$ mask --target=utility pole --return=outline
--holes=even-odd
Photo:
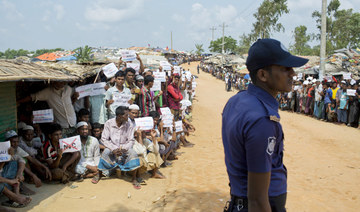
[[[225,28],[225,27],[229,27],[228,26],[227,24],[226,26],[224,22],[222,25],[219,26],[222,27],[222,45],[221,43],[222,47],[222,54],[224,54],[225,53],[224,48],[225,43],[224,38],[224,36],[225,32],[224,34]]]
[[[171,32],[171,53],[173,50],[173,43],[172,34],[172,30]]]
[[[212,40],[211,41],[215,40],[214,39],[214,32],[216,29],[214,26],[209,29],[212,31]]]
[[[326,0],[322,0],[322,5],[321,24],[321,36],[320,55],[320,62],[319,79],[322,80],[323,80],[324,75],[325,71],[326,50],[326,20],[327,6],[327,2]]]

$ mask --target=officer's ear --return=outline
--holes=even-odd
[[[257,80],[263,83],[264,83],[268,82],[270,77],[270,73],[268,69],[264,68],[262,68],[258,70],[257,75]]]

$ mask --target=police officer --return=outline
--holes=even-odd
[[[283,143],[284,137],[278,112],[279,105],[275,98],[278,92],[291,92],[294,73],[293,67],[300,67],[307,63],[307,59],[291,55],[279,41],[272,39],[259,39],[249,49],[246,65],[249,71],[252,82],[246,91],[242,91],[230,98],[223,111],[222,120],[222,135],[225,154],[225,161],[230,182],[231,202],[226,206],[225,211],[286,211],[285,207],[287,187],[287,170],[283,163]]]

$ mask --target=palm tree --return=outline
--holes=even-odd
[[[92,48],[86,45],[85,47],[80,47],[76,49],[75,50],[75,55],[76,57],[78,62],[80,63],[84,63],[89,62],[93,60],[91,57]]]
[[[201,55],[202,52],[204,52],[203,45],[204,44],[195,44],[196,49],[195,53],[198,55]]]

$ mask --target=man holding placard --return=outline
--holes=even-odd
[[[154,77],[153,77],[149,75],[144,77],[144,86],[141,88],[139,96],[139,102],[140,112],[140,116],[144,117],[149,115],[149,112],[155,110],[154,102],[155,96],[154,98],[153,94],[150,89],[151,89],[154,83]]]
[[[175,121],[179,120],[180,116],[180,102],[183,98],[183,97],[179,88],[179,85],[180,77],[178,74],[174,74],[173,81],[167,88],[168,96],[168,103],[172,113],[173,113]]]
[[[110,172],[116,169],[123,171],[132,171],[132,181],[134,188],[139,189],[139,185],[136,180],[137,170],[140,166],[140,161],[138,157],[136,152],[132,149],[135,141],[134,136],[134,129],[132,125],[128,121],[128,117],[129,109],[124,106],[119,106],[116,110],[116,117],[108,120],[105,124],[101,139],[105,147],[106,147],[101,156],[98,168],[105,176],[110,176]]]
[[[69,152],[66,153],[66,151],[69,151],[69,147],[74,145],[77,138],[72,137],[68,138],[72,141],[67,145],[59,145],[64,143],[60,142],[62,137],[62,127],[58,124],[50,124],[48,132],[48,136],[49,140],[45,141],[42,147],[42,157],[45,162],[50,169],[52,175],[52,179],[61,181],[63,183],[67,183],[75,174],[75,168],[77,164],[80,159],[80,155],[79,151]],[[80,151],[81,146],[75,147]]]
[[[125,79],[125,75],[123,71],[118,71],[115,75],[115,82],[116,82],[115,86],[108,89],[105,96],[106,104],[109,114],[108,112],[109,119],[111,119],[115,117],[115,111],[118,106],[128,106],[131,101],[131,93],[129,89],[124,86]]]

